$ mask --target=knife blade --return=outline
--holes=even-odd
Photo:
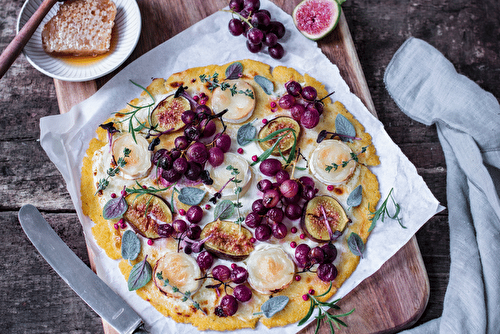
[[[148,333],[144,328],[144,323],[140,316],[117,294],[98,277],[60,238],[33,205],[24,205],[20,210],[18,216],[21,225],[25,233],[36,248],[45,259],[69,286],[103,319],[121,334],[131,334]]]

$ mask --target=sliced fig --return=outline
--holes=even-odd
[[[341,12],[341,4],[346,0],[304,0],[296,6],[292,14],[294,23],[299,31],[306,37],[312,40],[319,40],[328,34],[337,26]]]
[[[323,195],[325,196],[316,196],[306,204],[301,221],[301,227],[308,237],[319,242],[325,242],[331,240],[329,230],[325,221],[325,215],[328,223],[333,234],[342,233],[350,220],[341,204],[334,197]]]
[[[136,232],[147,238],[152,239],[160,238],[160,236],[157,229],[160,224],[171,223],[172,219],[171,211],[168,205],[161,197],[150,194],[144,194],[140,195],[134,194],[130,194],[125,198],[128,204],[128,208],[123,217],[131,226]]]
[[[195,259],[192,257],[184,253],[171,252],[166,254],[157,261],[154,268],[153,279],[156,286],[162,293],[168,296],[172,296],[178,298],[184,298],[184,293],[189,292],[193,294],[198,290],[202,283],[202,280],[198,280],[201,276],[201,271]],[[173,287],[175,287],[180,290],[174,292]],[[166,279],[169,283],[165,283]]]
[[[148,150],[148,141],[143,137],[139,135],[134,136],[130,133],[126,133],[114,140],[112,146],[112,153],[115,163],[119,165],[121,164],[120,159],[123,159],[124,165],[120,165],[120,170],[124,173],[119,175],[128,179],[134,179],[143,177],[148,174],[151,167],[151,151]]]
[[[300,127],[299,123],[290,117],[284,116],[280,116],[270,121],[264,126],[263,126],[259,132],[258,137],[261,141],[260,141],[258,142],[260,146],[264,151],[268,149],[274,145],[279,138],[268,140],[263,141],[262,140],[274,132],[280,130],[288,128],[295,130],[295,135],[298,140],[300,133]],[[290,131],[280,142],[277,147],[273,150],[272,155],[280,155],[280,149],[283,154],[288,152],[292,147],[294,143],[294,137]],[[278,137],[284,134],[286,132],[282,132],[277,135]]]
[[[164,100],[160,101],[153,111],[151,115],[151,120],[152,126],[155,126],[157,131],[163,132],[164,131],[175,131],[180,129],[184,127],[185,123],[182,121],[181,117],[184,111],[191,109],[189,101],[185,98],[181,96],[177,97],[176,98],[173,94],[168,96]]]
[[[240,261],[246,258],[254,249],[253,243],[249,240],[252,238],[252,234],[248,229],[233,222],[217,220],[206,225],[203,229],[200,238],[203,239],[210,237],[204,244],[205,249],[220,258],[236,261]]]
[[[255,250],[249,257],[247,261],[248,281],[252,288],[262,294],[270,294],[278,292],[288,287],[293,282],[296,270],[295,264],[289,256],[280,246],[270,245],[266,245]]]

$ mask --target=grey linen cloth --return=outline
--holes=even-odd
[[[449,212],[450,246],[451,263],[449,281],[445,297],[442,316],[415,328],[404,332],[405,334],[436,333],[446,334],[455,333],[500,333],[500,112],[500,105],[495,97],[464,76],[457,73],[451,63],[436,49],[422,40],[411,38],[401,46],[386,69],[384,80],[388,91],[401,110],[410,117],[427,125],[436,124],[439,137],[446,158],[447,172],[447,204]]]

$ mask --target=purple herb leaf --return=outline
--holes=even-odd
[[[225,75],[227,80],[231,80],[240,78],[241,75],[243,70],[243,66],[240,62],[236,62],[234,63],[233,63],[226,68]]]
[[[128,204],[123,196],[113,198],[108,201],[105,205],[103,209],[103,218],[106,219],[116,219],[122,217],[125,212],[126,212],[128,208]]]
[[[359,235],[353,232],[349,236],[348,240],[348,244],[349,248],[353,254],[359,256],[363,259],[363,253],[365,249],[365,245],[363,241]]]
[[[152,268],[148,261],[147,262],[147,257],[142,261],[133,266],[128,279],[128,287],[129,291],[136,290],[144,286],[151,280],[152,276]]]

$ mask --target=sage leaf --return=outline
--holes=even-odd
[[[285,296],[277,296],[267,300],[261,307],[261,310],[267,318],[270,318],[277,313],[285,308],[289,301],[289,297]]]
[[[122,237],[121,246],[121,254],[123,259],[128,260],[135,260],[139,254],[141,250],[141,245],[140,240],[136,234],[131,230],[126,230]]]
[[[336,117],[335,121],[336,133],[347,136],[352,137],[356,137],[356,131],[354,127],[350,121],[344,116],[342,114],[338,114]],[[347,139],[348,141],[352,141],[351,139]]]
[[[214,220],[221,219],[226,219],[232,216],[233,212],[234,214],[235,207],[234,203],[231,201],[226,199],[221,201],[216,204],[214,211]]]
[[[203,190],[198,188],[190,187],[185,187],[180,190],[178,197],[179,201],[185,204],[190,206],[197,205],[202,201],[206,193],[207,192]]]
[[[359,256],[363,259],[363,253],[365,249],[365,245],[363,241],[359,235],[353,232],[349,235],[348,241],[348,245],[350,250],[354,255]]]
[[[236,63],[233,63],[226,68],[225,75],[227,80],[238,79],[242,73],[243,69],[243,65],[239,62],[234,62]]]
[[[274,83],[265,77],[258,75],[257,74],[254,78],[254,81],[261,86],[261,87],[267,95],[271,95],[272,94],[274,90]]]
[[[237,139],[238,145],[243,146],[245,146],[252,142],[255,137],[257,133],[257,129],[250,123],[247,123],[239,128],[237,134]]]
[[[362,201],[362,186],[360,185],[358,185],[349,195],[347,199],[347,205],[350,207],[356,207],[360,205]]]
[[[144,286],[151,280],[152,276],[152,268],[148,261],[147,262],[147,256],[144,260],[134,265],[130,273],[128,280],[128,287],[129,291],[133,291],[138,289]]]
[[[122,217],[125,212],[126,212],[128,208],[128,204],[123,196],[119,196],[121,197],[112,198],[104,205],[103,210],[103,218],[106,219],[114,219]]]

